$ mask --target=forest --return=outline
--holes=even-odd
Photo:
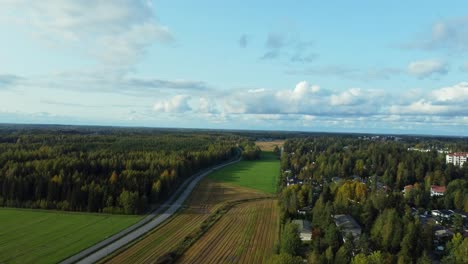
[[[191,175],[211,166],[228,160],[238,155],[237,145],[250,146],[249,142],[239,136],[227,133],[191,131],[142,129],[35,126],[14,127],[2,126],[0,132],[0,206],[94,212],[133,214],[145,213],[151,204],[156,204],[171,194],[183,180]]]
[[[468,143],[466,139],[446,138],[420,138],[410,137],[386,140],[375,138],[355,136],[336,135],[291,139],[286,141],[281,159],[282,179],[280,183],[280,202],[283,225],[281,239],[276,257],[271,263],[301,263],[301,258],[307,258],[310,263],[430,263],[434,260],[440,260],[444,263],[467,263],[468,238],[463,235],[467,225],[466,219],[461,218],[468,212],[468,163],[462,167],[446,164],[443,150],[458,151],[468,151]],[[350,215],[362,229],[360,235],[353,237],[338,225],[333,217],[339,215]],[[311,222],[312,238],[308,243],[300,243],[298,227],[290,222],[294,219],[305,219]],[[459,211],[450,219],[441,223],[430,217],[431,209]],[[445,186],[446,190],[443,196],[431,196],[431,185]],[[447,230],[454,235],[443,240],[435,238],[436,230]],[[408,184],[413,188],[405,193],[401,192]],[[418,149],[429,149],[429,151],[418,151]],[[291,177],[296,180],[290,185]]]

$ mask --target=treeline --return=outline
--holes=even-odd
[[[435,227],[432,223],[422,224],[418,215],[429,209],[459,209],[468,213],[468,164],[461,168],[445,163],[445,154],[440,154],[436,150],[429,152],[411,151],[407,149],[414,145],[416,140],[399,142],[378,142],[343,136],[330,136],[304,139],[292,139],[285,142],[281,163],[283,181],[279,199],[284,226],[281,240],[298,232],[294,231],[287,233],[289,220],[296,218],[305,218],[312,223],[312,241],[309,245],[284,255],[281,250],[279,257],[292,258],[296,255],[307,257],[309,263],[430,263],[434,256],[434,235]],[[452,241],[448,243],[442,257],[443,263],[463,263],[449,261],[463,259],[463,247],[467,245],[468,239],[455,235]],[[333,216],[343,214],[352,216],[362,228],[362,234],[355,238],[342,232],[336,225]],[[430,197],[430,188],[433,183],[448,187],[443,197]],[[446,142],[439,138],[433,145],[427,137],[424,144],[431,146],[436,145],[441,147],[452,146],[455,142],[451,139]],[[450,225],[452,229],[458,232],[463,231],[463,221],[458,214]],[[286,186],[286,177],[296,178],[304,183]],[[461,139],[457,144],[457,150],[466,150],[468,145]],[[404,195],[401,191],[405,185],[414,185],[413,189]],[[308,213],[302,215],[298,210]],[[412,208],[417,208],[416,214]]]
[[[240,144],[240,146],[242,149],[242,159],[247,160],[256,160],[260,159],[261,153],[261,151],[259,147],[255,145],[255,142],[246,140]]]
[[[215,133],[169,133],[165,132],[153,133],[122,129],[113,129],[104,133],[91,133],[87,131],[62,131],[42,129],[40,130],[16,130],[0,131],[0,206],[66,210],[77,211],[117,213],[131,214],[144,212],[150,204],[159,202],[169,196],[179,185],[187,177],[205,168],[230,159],[237,155],[236,145],[239,141],[239,136]]]
[[[395,189],[401,189],[406,185],[418,182],[427,182],[433,184],[446,186],[452,180],[468,177],[468,165],[462,168],[445,163],[445,154],[438,154],[436,150],[429,152],[409,151],[408,148],[414,145],[403,142],[377,142],[348,137],[329,136],[307,139],[287,140],[284,146],[284,151],[289,155],[284,155],[281,162],[282,168],[289,168],[301,179],[310,178],[317,181],[326,180],[330,183],[332,177],[348,178],[355,175],[365,178],[371,176],[378,176],[381,183]],[[468,142],[460,140],[457,150],[468,150]],[[451,147],[454,142],[450,141],[446,144]]]

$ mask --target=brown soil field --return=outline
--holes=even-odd
[[[264,197],[267,195],[249,188],[235,187],[208,179],[204,179],[194,190],[187,201],[186,208],[183,209],[163,225],[159,227],[135,243],[117,253],[109,258],[103,260],[101,263],[152,263],[162,256],[176,248],[181,241],[199,227],[202,222],[209,217],[209,215],[226,202],[251,198]]]
[[[275,199],[267,199],[250,202],[245,202],[234,207],[229,211],[204,234],[193,246],[189,248],[179,260],[179,263],[201,263],[205,264],[216,263],[265,263],[274,253],[274,248],[275,244],[278,240],[279,230],[279,208]]]
[[[255,144],[263,151],[273,151],[275,145],[277,145],[279,147],[283,146],[285,140],[277,140],[273,141],[256,141]]]

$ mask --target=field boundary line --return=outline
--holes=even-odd
[[[142,230],[140,234],[135,234],[136,237],[130,237],[128,242],[116,248],[109,249],[102,253],[102,257],[97,257],[96,261],[111,254],[126,244],[142,236],[151,230],[163,223],[177,211],[199,181],[207,175],[223,167],[239,162],[241,159],[240,154],[240,150],[238,150],[238,154],[235,158],[220,164],[215,165],[199,172],[187,178],[171,197],[166,202],[135,224],[119,232],[76,254],[61,261],[60,264],[69,264],[78,262],[107,247],[112,246],[112,244],[131,235],[140,229],[145,228],[145,225],[151,225],[152,221],[157,219],[163,212],[165,216],[171,208],[177,207],[174,211],[169,213],[170,215],[160,223],[156,223],[156,225],[148,228],[148,230]],[[188,193],[184,192],[189,184],[193,188]],[[177,201],[181,198],[184,198],[183,201]],[[181,203],[179,204],[172,204],[175,202],[173,201]]]
[[[192,246],[216,223],[228,212],[234,207],[241,204],[251,202],[278,198],[275,196],[271,195],[269,196],[250,198],[225,202],[222,206],[212,213],[210,215],[204,222],[202,222],[198,230],[195,231],[194,234],[188,235],[186,239],[181,241],[174,250],[160,257],[159,259],[165,259],[165,263],[174,263]],[[158,262],[158,260],[155,261]]]

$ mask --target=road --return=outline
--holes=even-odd
[[[215,170],[228,165],[238,162],[240,158],[221,164],[194,175],[187,179],[167,201],[156,210],[152,212],[139,222],[85,250],[84,250],[61,262],[62,264],[79,263],[94,263],[111,254],[120,248],[133,241],[158,226],[174,214],[183,204],[200,180]]]

